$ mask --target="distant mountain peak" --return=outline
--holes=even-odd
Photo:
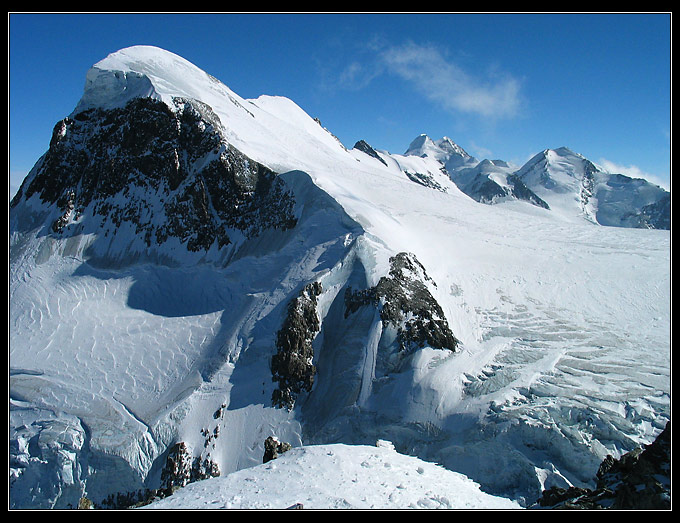
[[[439,140],[435,142],[438,147],[442,150],[450,154],[456,154],[461,156],[465,158],[473,158],[464,149],[448,137],[445,136]]]
[[[471,167],[477,164],[478,160],[471,156],[461,147],[448,137],[445,136],[438,140],[434,141],[426,134],[422,134],[413,140],[404,154],[408,156],[430,157],[438,161],[443,165],[445,170],[450,174],[459,169],[465,167]]]
[[[665,228],[669,227],[665,197],[669,194],[659,187],[644,180],[631,178],[622,174],[608,173],[582,155],[564,146],[554,149],[545,149],[533,157],[515,173],[518,178],[549,204],[552,209],[559,209],[562,214],[570,216],[581,216],[592,222],[609,226],[647,228]]]
[[[436,147],[432,139],[427,135],[425,134],[421,134],[413,140],[408,147],[404,154],[407,155],[422,155],[426,149],[430,149]]]
[[[407,155],[415,155],[419,156],[428,155],[440,159],[445,155],[449,156],[454,155],[460,156],[467,159],[472,157],[461,147],[450,138],[445,136],[440,139],[435,141],[426,134],[422,133],[413,140],[404,154]]]

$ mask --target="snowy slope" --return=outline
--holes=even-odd
[[[345,453],[345,447],[308,447],[327,444],[372,445],[379,439],[391,440],[399,452],[435,462],[478,483],[482,491],[531,504],[548,485],[588,484],[606,454],[618,456],[639,444],[651,442],[670,416],[670,232],[603,227],[572,216],[514,200],[497,207],[479,204],[461,191],[432,156],[380,154],[385,164],[358,149],[348,149],[290,99],[268,96],[246,101],[184,59],[155,47],[126,48],[102,60],[88,72],[85,92],[72,117],[84,110],[121,108],[131,97],[148,96],[176,111],[175,97],[197,99],[213,108],[222,141],[275,172],[295,200],[296,227],[286,231],[272,230],[203,252],[188,252],[181,240],[170,238],[148,255],[132,224],[105,230],[88,208],[57,234],[48,228],[62,212],[36,195],[13,202],[10,217],[10,451],[13,506],[61,507],[75,504],[82,494],[98,501],[115,492],[132,492],[158,483],[169,446],[183,440],[197,457],[217,463],[228,484],[245,490],[246,479],[266,477],[267,465],[243,472],[261,462],[263,441],[270,435],[304,448],[280,464],[292,470],[317,452]],[[390,258],[400,252],[411,252],[427,271],[425,283],[460,343],[456,351],[424,346],[393,368],[394,334],[370,306],[346,315],[345,291],[372,288],[390,271]],[[322,284],[316,311],[321,325],[314,339],[315,387],[301,394],[291,411],[271,406],[273,384],[270,364],[288,305],[310,281]],[[497,507],[498,498],[487,498],[471,486],[469,501],[478,507]],[[109,263],[91,258],[92,245],[105,245]],[[398,503],[401,508],[430,497],[425,493]],[[222,503],[239,503],[222,492],[209,494]],[[24,194],[39,172],[40,160],[23,186]],[[327,492],[311,503],[331,503]],[[384,465],[402,463],[383,456]]]
[[[411,456],[399,455],[388,441],[378,441],[376,446],[351,446],[339,444],[299,447],[289,451],[273,461],[236,472],[224,477],[210,479],[188,485],[171,496],[142,507],[150,510],[245,509],[276,509],[299,508],[316,510],[357,509],[395,510],[404,509],[467,509],[503,510],[520,509],[519,505],[509,500],[488,495],[479,490],[479,486],[464,476]]]

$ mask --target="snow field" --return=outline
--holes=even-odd
[[[191,484],[169,497],[144,507],[151,510],[197,509],[285,509],[301,503],[304,509],[321,510],[344,509],[476,509],[502,510],[519,509],[520,506],[506,499],[490,496],[480,491],[478,485],[462,475],[447,470],[437,465],[397,453],[389,443],[382,441],[376,446],[350,446],[341,444],[299,447],[284,453],[275,460],[225,476]]]

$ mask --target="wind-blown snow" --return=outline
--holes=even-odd
[[[141,46],[114,53],[91,68],[77,112],[87,107],[117,107],[133,96],[197,98],[211,106],[220,119],[225,138],[246,155],[276,171],[296,196],[299,227],[283,236],[268,235],[247,244],[229,265],[160,266],[140,263],[123,268],[91,266],[84,255],[89,239],[14,238],[10,283],[10,341],[12,433],[22,463],[39,463],[28,444],[40,435],[44,449],[60,448],[60,477],[76,489],[88,466],[109,472],[87,479],[87,494],[93,497],[112,488],[142,488],[144,478],[158,476],[158,461],[171,441],[180,438],[201,451],[201,429],[221,431],[210,450],[226,477],[193,484],[152,508],[201,507],[285,508],[297,502],[314,508],[398,508],[511,508],[515,505],[484,494],[463,473],[489,492],[530,504],[544,486],[589,484],[602,459],[651,442],[670,416],[670,231],[602,227],[574,217],[574,206],[547,210],[521,202],[485,206],[464,195],[429,156],[381,154],[388,166],[358,150],[349,150],[290,99],[268,96],[246,101],[184,59],[156,48]],[[426,348],[416,353],[401,372],[387,377],[374,374],[380,320],[372,312],[354,317],[348,331],[324,327],[315,342],[320,365],[315,388],[293,413],[271,407],[270,359],[286,301],[305,283],[317,279],[325,288],[318,307],[322,319],[341,314],[336,303],[346,284],[372,286],[387,272],[389,256],[402,251],[414,253],[437,285],[433,291],[461,345],[457,353]],[[273,434],[297,447],[270,464],[260,465],[264,438]],[[388,438],[400,452],[441,464],[439,468],[383,447],[357,446]],[[432,176],[441,190],[414,183],[405,172]],[[48,473],[41,477],[46,507],[60,496],[48,493]],[[35,200],[27,202],[26,214],[43,212]],[[119,231],[121,245],[132,239],[132,232]],[[318,473],[297,474],[307,467],[318,467]],[[87,438],[91,454],[87,463],[83,443]],[[212,416],[224,404],[223,417]]]

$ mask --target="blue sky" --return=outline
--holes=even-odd
[[[414,138],[423,132],[435,139],[448,136],[477,158],[503,159],[520,165],[542,149],[566,146],[594,162],[626,174],[642,176],[670,188],[670,160],[671,14],[138,14],[55,14],[9,13],[9,173],[14,182],[21,179],[47,149],[54,124],[72,111],[81,96],[88,68],[118,49],[138,44],[155,45],[178,54],[216,77],[245,99],[264,94],[286,96],[317,118],[349,148],[362,138],[376,148],[402,154]]]

